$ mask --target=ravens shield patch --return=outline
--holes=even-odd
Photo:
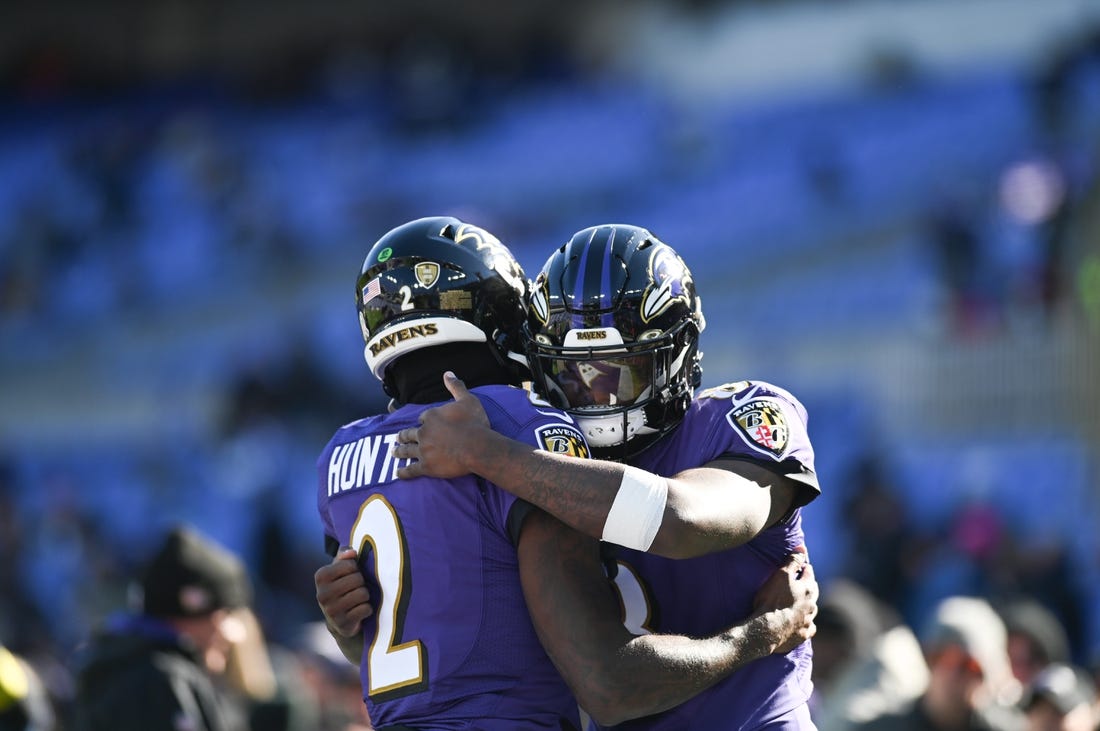
[[[562,424],[541,426],[536,430],[539,446],[546,451],[556,454],[585,458],[589,456],[588,446],[583,436],[576,428]]]
[[[782,407],[777,401],[766,398],[756,398],[736,407],[727,414],[727,419],[752,448],[770,455],[776,459],[780,459],[784,456],[789,440],[789,428]]]

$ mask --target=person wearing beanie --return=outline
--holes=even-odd
[[[928,671],[917,636],[888,605],[884,604],[865,587],[844,577],[833,580],[823,593],[816,622],[818,631],[813,640],[814,650],[812,712],[818,731],[849,731],[860,724],[911,703],[927,689]]]
[[[248,728],[245,694],[230,688],[225,676],[239,645],[255,646],[257,625],[250,621],[251,585],[244,566],[237,556],[190,526],[181,525],[171,529],[144,568],[137,586],[131,611],[110,616],[82,650],[77,663],[77,690],[73,707],[71,728],[77,731],[156,729],[186,731],[235,731]]]
[[[1024,686],[1030,685],[1044,668],[1053,663],[1067,663],[1071,660],[1070,643],[1064,625],[1055,613],[1035,599],[1029,598],[1013,599],[998,610],[1004,620],[1008,636],[1008,650],[1014,676]]]
[[[1019,698],[1019,685],[1012,674],[1007,649],[1007,633],[1003,621],[987,600],[979,597],[950,596],[939,603],[920,635],[921,646],[927,665],[928,680],[926,689],[916,700],[893,712],[888,712],[855,727],[859,731],[1024,731],[1024,718],[1016,704]]]

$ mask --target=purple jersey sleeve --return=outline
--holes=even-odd
[[[517,498],[473,475],[447,481],[424,477],[401,481],[395,473],[403,463],[390,452],[400,429],[415,425],[426,406],[408,405],[392,413],[355,422],[338,430],[318,459],[318,510],[327,542],[355,547],[376,612],[364,625],[365,651],[360,666],[367,708],[376,727],[400,724],[427,729],[478,728],[487,730],[561,728],[563,723],[579,725],[575,700],[542,648],[529,617],[519,579],[518,558],[508,524]],[[540,434],[568,424],[558,412],[538,410],[522,389],[501,386],[474,389],[498,431],[537,445]]]
[[[519,389],[509,389],[502,392],[498,387],[478,387],[472,391],[481,401],[493,430],[519,441],[549,452],[584,458],[589,457],[589,448],[585,439],[570,416],[552,407],[531,392]],[[504,490],[495,490],[489,493],[499,520],[508,524],[513,533],[517,534],[523,518],[530,506]],[[515,513],[523,511],[518,519]],[[518,535],[513,535],[514,542]]]
[[[616,546],[606,547],[615,562],[615,582],[622,596],[627,626],[638,631],[672,632],[704,637],[750,617],[755,593],[794,549],[804,546],[802,507],[797,507],[786,520],[761,532],[746,544],[696,558],[673,560]],[[723,458],[751,459],[799,479],[814,491],[818,490],[813,468],[813,451],[806,431],[806,412],[791,394],[770,384],[743,382],[704,391],[695,398],[681,425],[630,461],[633,465],[667,477]],[[809,642],[784,655],[774,655],[758,660],[681,705],[660,714],[629,722],[615,728],[652,731],[688,728],[727,729],[753,729],[797,711],[807,702],[812,688],[810,677],[812,654]]]
[[[707,436],[721,452],[717,455],[752,459],[766,465],[810,487],[809,499],[817,495],[820,489],[814,468],[814,455],[808,432],[808,416],[802,404],[786,390],[767,383],[745,381],[704,390],[695,403],[704,410],[717,416],[717,411],[722,411],[722,420],[714,419],[713,429]],[[704,406],[710,401],[718,401],[725,408],[715,409]]]

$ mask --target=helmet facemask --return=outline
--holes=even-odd
[[[623,345],[621,334],[613,328],[571,330],[566,334],[564,346],[551,346],[546,335],[537,335],[528,341],[528,357],[536,387],[550,402],[574,416],[596,455],[621,459],[635,454],[677,424],[683,416],[699,378],[697,339],[686,332],[694,333],[694,323],[685,320],[669,333],[657,333],[642,342]],[[596,346],[577,345],[594,333],[612,344]]]

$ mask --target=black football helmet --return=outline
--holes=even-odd
[[[526,362],[521,354],[527,278],[513,255],[497,238],[485,230],[452,217],[428,217],[404,223],[385,234],[369,249],[356,284],[357,307],[365,344],[364,357],[373,374],[386,384],[386,369],[396,358],[422,348],[454,342],[486,342],[503,364],[526,373]]]
[[[596,455],[622,459],[636,453],[680,423],[701,380],[699,337],[706,325],[690,271],[678,254],[643,227],[615,224],[582,229],[550,256],[533,283],[525,331],[527,353],[536,389],[553,404],[569,412],[577,420]]]

